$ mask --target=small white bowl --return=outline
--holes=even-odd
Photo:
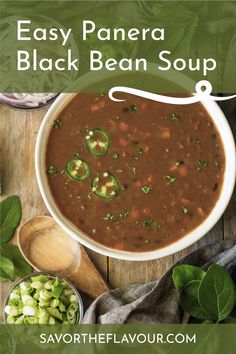
[[[191,245],[203,237],[218,221],[227,207],[233,192],[236,176],[236,156],[234,139],[230,128],[226,118],[217,104],[212,101],[203,101],[202,103],[208,112],[215,124],[221,137],[224,149],[226,161],[225,168],[225,173],[221,193],[215,206],[203,223],[180,239],[166,246],[153,251],[141,252],[131,252],[119,250],[107,247],[93,240],[77,228],[67,219],[62,214],[58,208],[51,193],[48,183],[45,166],[45,161],[46,145],[52,124],[58,115],[76,94],[61,94],[54,102],[43,119],[38,135],[36,144],[35,157],[36,175],[40,191],[44,201],[50,213],[67,234],[74,238],[85,246],[103,255],[119,259],[134,261],[142,261],[151,260],[167,256],[182,250]],[[101,75],[88,74],[78,80],[81,88],[85,87],[96,81],[101,81]],[[181,86],[186,87],[192,81],[181,74],[175,72],[175,82],[181,82]],[[169,79],[173,81],[173,73],[168,73]],[[110,76],[113,74],[109,73],[102,76]]]

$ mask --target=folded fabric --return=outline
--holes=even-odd
[[[146,323],[150,324],[159,323],[182,323],[183,319],[183,313],[179,306],[177,293],[172,280],[172,272],[175,265],[184,263],[199,266],[206,270],[213,262],[225,267],[235,278],[236,268],[236,241],[223,241],[212,245],[205,246],[189,254],[172,266],[159,280],[144,284],[133,285],[129,287],[116,289],[103,294],[92,303],[86,312],[84,318],[83,323],[115,324],[116,323]]]

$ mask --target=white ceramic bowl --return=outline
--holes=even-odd
[[[220,196],[215,206],[205,221],[192,231],[180,239],[169,245],[153,251],[143,252],[128,252],[106,247],[90,238],[76,227],[67,219],[62,214],[58,208],[53,198],[48,185],[45,164],[45,155],[47,139],[53,122],[62,110],[76,94],[61,94],[54,102],[43,119],[37,138],[35,154],[36,173],[38,183],[42,197],[49,211],[56,221],[64,230],[69,235],[77,240],[85,246],[101,254],[115,258],[134,261],[140,261],[156,259],[175,253],[193,244],[205,235],[218,221],[227,207],[234,189],[236,174],[236,161],[235,144],[232,133],[226,118],[217,104],[212,101],[206,101],[202,102],[209,113],[217,128],[221,136],[224,148],[226,160],[224,180]],[[94,82],[94,80],[101,81],[101,76],[88,74],[78,80],[81,88],[85,87]],[[175,80],[185,86],[189,84],[190,80],[181,74],[175,73]],[[173,81],[173,75],[169,72],[169,79]],[[111,76],[111,73],[105,75]]]

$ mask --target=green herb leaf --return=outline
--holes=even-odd
[[[112,158],[115,160],[119,158],[119,153],[117,152],[113,154]]]
[[[181,292],[188,283],[194,280],[200,280],[204,277],[206,273],[200,268],[195,266],[185,264],[181,264],[183,265],[176,266],[173,271],[172,278],[175,286],[179,294]]]
[[[171,184],[175,182],[176,181],[176,177],[174,176],[169,176],[169,175],[165,177],[167,180],[169,185],[170,184]]]
[[[143,227],[148,230],[159,229],[160,229],[160,225],[157,221],[150,218],[151,219],[147,219],[143,221]]]
[[[198,161],[197,159],[196,168],[199,172],[206,168],[208,165],[207,161],[199,159]]]
[[[21,277],[23,277],[31,273],[32,273],[32,267],[25,261],[20,252],[17,246],[10,244],[4,244],[0,246],[0,253],[5,257],[6,257],[11,260],[14,265],[15,269],[15,275]]]
[[[51,176],[55,176],[59,174],[59,170],[55,167],[53,166],[49,166],[48,171],[47,169],[47,173]]]
[[[184,164],[184,161],[180,160],[177,160],[175,164],[176,164],[176,167],[180,167],[179,166]]]
[[[146,185],[141,188],[141,190],[146,194],[150,193],[152,189],[150,188],[152,187],[150,187]]]
[[[13,262],[9,259],[8,258],[1,255],[0,260],[0,281],[9,280],[13,280],[15,279],[14,266]]]
[[[184,214],[188,214],[189,212],[189,210],[187,206],[182,206],[182,211]]]
[[[207,314],[208,319],[223,321],[231,313],[234,307],[236,299],[234,285],[233,281],[230,276],[224,268],[214,263],[208,270],[205,276],[201,281],[198,294],[199,302],[202,310]]]
[[[130,106],[130,110],[134,112],[138,111],[137,110],[137,106],[138,105],[134,104]]]
[[[176,113],[172,113],[171,118],[171,119],[175,121],[179,121],[180,118],[178,114]]]
[[[200,284],[200,280],[192,280],[184,287],[180,294],[180,304],[182,309],[187,312],[192,316],[198,319],[207,319],[206,315],[201,308],[199,304],[198,297],[198,292]]]
[[[18,196],[11,196],[3,200],[0,204],[0,243],[2,243],[6,242],[10,240],[14,234],[15,230],[19,224],[21,219],[21,204],[20,200]]]
[[[139,160],[139,158],[143,153],[143,149],[141,147],[137,147],[137,148],[133,157],[137,160],[138,158]]]
[[[55,121],[54,119],[53,125],[52,123],[53,128],[58,129],[60,129],[62,125],[62,121],[58,119],[56,119]]]
[[[110,213],[106,214],[103,218],[103,220],[111,222],[118,223],[123,219],[125,219],[128,215],[129,214],[128,211],[127,211],[120,213],[116,214],[112,214]]]

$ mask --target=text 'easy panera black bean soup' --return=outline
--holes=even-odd
[[[199,103],[188,105],[168,105],[129,95],[121,95],[125,102],[112,102],[107,95],[82,93],[75,96],[53,123],[48,141],[46,155],[46,166],[49,185],[56,203],[62,214],[80,230],[99,243],[116,249],[137,252],[154,250],[174,242],[184,236],[203,222],[214,207],[219,197],[224,177],[225,161],[223,146],[218,132],[212,120],[203,106]]]

